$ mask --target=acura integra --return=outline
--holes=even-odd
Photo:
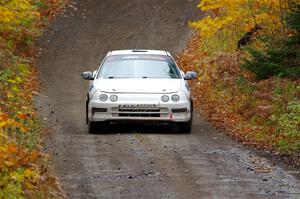
[[[100,125],[109,125],[110,122],[148,122],[176,124],[181,132],[191,133],[193,110],[193,104],[187,80],[193,79],[197,76],[195,72],[189,71],[185,74],[177,65],[170,53],[166,51],[152,50],[118,50],[108,52],[97,70],[84,72],[81,75],[83,79],[90,80],[86,104],[86,122],[88,125],[89,133],[101,132]]]

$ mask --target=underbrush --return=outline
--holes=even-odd
[[[232,53],[221,53],[209,58],[198,50],[202,40],[196,35],[189,43],[187,47],[178,58],[178,63],[185,71],[194,70],[198,72],[199,77],[197,81],[191,82],[194,98],[194,102],[217,128],[226,132],[235,139],[247,145],[275,153],[280,155],[290,161],[292,158],[294,164],[299,164],[300,144],[300,80],[276,77],[272,77],[264,80],[257,80],[254,74],[240,67],[242,60],[246,53],[239,51]]]
[[[298,0],[272,0],[268,1],[242,0],[233,1],[227,0],[202,0],[197,7],[205,14],[200,20],[190,23],[191,27],[197,30],[196,35],[192,38],[187,47],[178,58],[178,63],[186,70],[196,70],[199,76],[198,81],[192,83],[192,88],[194,92],[195,103],[200,107],[209,119],[219,128],[230,134],[233,138],[251,146],[278,154],[296,164],[300,165],[300,81],[299,77],[300,59],[300,5]]]
[[[0,198],[63,198],[60,186],[56,178],[52,173],[50,167],[49,159],[46,154],[42,154],[40,145],[42,133],[42,123],[37,116],[34,101],[37,94],[39,84],[37,71],[34,67],[37,51],[34,47],[34,43],[37,37],[40,36],[46,24],[63,6],[63,1],[43,0],[0,0],[0,102]]]

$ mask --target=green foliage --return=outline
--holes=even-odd
[[[1,172],[0,175],[0,179],[1,179],[0,183],[1,189],[0,194],[0,198],[11,199],[21,199],[25,198],[23,195],[21,183],[19,182],[12,181],[10,176],[9,172]]]
[[[282,151],[287,151],[285,152],[289,151],[289,145],[288,141],[284,139],[280,139],[277,143],[277,147]]]
[[[252,84],[251,86],[251,82],[248,81],[245,77],[241,75],[242,76],[240,76],[237,78],[236,83],[238,87],[240,92],[244,94],[251,94],[255,89],[255,88]]]
[[[5,68],[4,70],[0,71],[0,82],[3,81],[4,82],[8,80],[12,73],[11,69],[9,68]]]
[[[294,102],[290,102],[287,107],[287,111],[284,114],[283,113],[279,119],[279,131],[282,132],[283,135],[288,136],[297,137],[295,136],[300,136],[300,103],[296,101],[292,101]]]
[[[256,74],[257,79],[265,79],[271,76],[289,77],[300,78],[300,14],[299,5],[295,5],[293,8],[292,13],[289,14],[286,19],[287,27],[293,29],[295,33],[291,34],[292,36],[285,38],[262,38],[261,40],[265,46],[263,49],[251,48],[246,48],[246,50],[249,54],[250,58],[246,59],[242,66]]]
[[[295,3],[291,3],[292,7],[291,5],[292,14],[291,12],[286,18],[286,23],[288,27],[297,31],[299,37],[300,29],[300,14],[299,10],[300,8],[300,4]]]
[[[48,6],[45,1],[35,0],[35,2],[34,2],[37,7],[41,9],[46,9],[44,10],[48,9]]]

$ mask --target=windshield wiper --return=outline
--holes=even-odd
[[[129,77],[120,77],[110,76],[106,78],[110,79],[114,79],[125,78],[131,78]]]

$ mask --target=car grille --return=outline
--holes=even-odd
[[[158,117],[167,117],[168,113],[168,110],[163,108],[152,109],[148,108],[117,108],[116,111],[113,111],[113,116],[116,117],[137,117],[141,118]]]

